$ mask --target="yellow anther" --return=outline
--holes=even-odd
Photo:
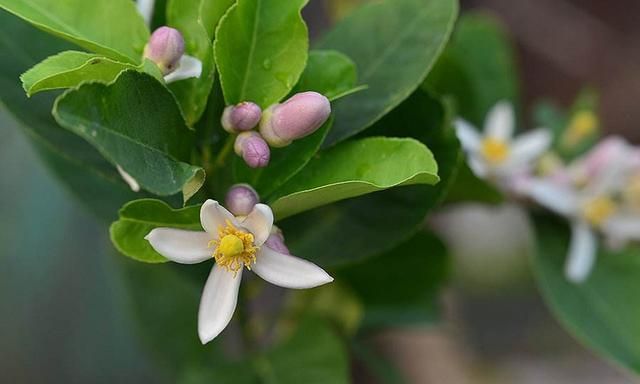
[[[562,136],[561,142],[562,146],[570,148],[580,143],[581,141],[595,133],[599,123],[597,116],[591,110],[583,110],[576,113],[571,120],[566,130]]]
[[[213,254],[217,264],[236,274],[244,266],[251,270],[251,265],[256,262],[256,255],[259,248],[254,245],[254,237],[251,233],[247,233],[236,228],[231,222],[227,221],[225,226],[221,226],[218,230],[218,240],[210,241],[209,247],[215,246]]]
[[[485,159],[490,163],[495,165],[503,163],[507,158],[510,152],[508,145],[503,141],[498,139],[492,138],[487,138],[482,141],[481,147],[481,151]]]
[[[617,203],[607,196],[602,196],[591,200],[583,205],[583,216],[588,222],[595,226],[600,226],[612,215],[616,212],[618,208]]]

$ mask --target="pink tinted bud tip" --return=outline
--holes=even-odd
[[[231,187],[226,195],[225,206],[236,216],[247,216],[252,211],[254,207],[259,201],[259,197],[256,191],[252,187],[247,184],[236,184]]]
[[[331,106],[329,100],[324,96],[316,92],[309,91],[296,94],[282,104],[277,104],[270,107],[264,112],[263,117],[260,123],[260,132],[268,143],[274,147],[283,147],[288,145],[293,141],[307,136],[313,133],[326,122],[331,113]]]
[[[160,69],[163,75],[167,75],[174,71],[178,66],[180,60],[184,54],[185,50],[185,42],[180,32],[173,28],[164,26],[155,30],[150,37],[149,43],[145,46],[144,57],[149,59],[156,63]]]
[[[271,233],[267,239],[264,244],[268,247],[277,252],[284,254],[290,255],[290,252],[287,246],[286,246],[284,237],[281,230],[274,225]]]
[[[223,113],[221,121],[223,128],[230,133],[236,133],[253,129],[258,125],[262,116],[262,112],[259,106],[252,102],[242,102],[234,106],[227,106]]]
[[[237,154],[242,157],[247,165],[252,168],[260,168],[265,167],[268,165],[270,158],[270,149],[266,141],[262,137],[261,135],[253,131],[240,133],[237,137],[234,145],[234,149]]]

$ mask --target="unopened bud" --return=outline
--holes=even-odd
[[[225,200],[225,205],[227,209],[236,216],[247,216],[253,209],[256,204],[259,203],[259,197],[256,191],[252,187],[247,184],[236,184],[231,187],[227,193]]]
[[[164,26],[155,30],[151,36],[149,42],[145,47],[144,53],[144,57],[149,59],[156,63],[163,75],[167,75],[173,72],[178,67],[179,62],[185,51],[185,43],[181,34],[178,30]]]
[[[274,147],[283,147],[288,145],[293,141],[302,138],[311,134],[324,124],[331,114],[331,106],[329,100],[324,96],[316,92],[309,91],[296,94],[282,104],[277,104],[270,107],[263,113],[263,117],[260,123],[260,132],[268,143]]]
[[[270,150],[269,146],[259,133],[251,131],[241,133],[237,137],[234,145],[234,149],[237,154],[242,157],[247,165],[252,168],[260,168],[265,167],[268,165],[270,158]]]
[[[222,125],[225,130],[230,133],[236,133],[250,130],[256,127],[260,121],[262,114],[260,107],[256,104],[252,102],[242,102],[236,105],[227,106],[224,111],[221,120]]]
[[[272,229],[271,233],[267,239],[264,244],[265,245],[275,251],[280,253],[289,255],[291,253],[286,245],[284,237],[282,232],[279,228],[274,225]]]

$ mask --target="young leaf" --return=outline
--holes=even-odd
[[[137,11],[134,2],[127,0],[95,0],[91,1],[81,0],[0,0],[0,7],[47,32],[76,44],[86,49],[120,61],[137,64],[142,63],[142,51],[149,38],[149,32]]]
[[[113,223],[110,228],[111,241],[119,252],[138,261],[153,263],[160,263],[168,260],[156,252],[144,238],[152,229],[160,227],[170,227],[198,231],[202,231],[199,218],[200,206],[191,206],[176,210],[160,200],[148,199],[130,201],[119,210],[119,219]]]
[[[30,69],[21,76],[23,87],[29,97],[41,91],[74,87],[84,81],[96,81],[107,83],[113,81],[124,69],[136,69],[136,66],[116,61],[98,55],[75,51],[67,51],[51,56]]]
[[[145,189],[155,194],[165,196],[183,191],[185,202],[200,188],[204,180],[204,172],[201,168],[187,163],[190,157],[194,139],[193,132],[187,128],[173,97],[166,87],[149,75],[133,71],[127,71],[122,73],[114,83],[109,85],[90,83],[69,91],[56,100],[53,110],[53,114],[59,124],[82,137],[99,150],[110,162],[121,167],[129,174]]]
[[[216,34],[215,49],[215,57],[225,98],[227,104],[234,104],[244,101],[252,101],[264,108],[279,101],[290,92],[304,69],[307,58],[308,42],[308,33],[306,25],[302,19],[300,13],[307,0],[239,0],[229,10],[221,20]]]
[[[337,101],[334,109],[336,122],[325,143],[329,146],[356,134],[369,127],[408,97],[422,82],[443,48],[449,36],[457,14],[457,0],[386,0],[381,2],[375,2],[364,6],[342,21],[321,41],[320,48],[338,50],[354,60],[357,66],[361,83],[366,84],[368,88],[347,98]]]
[[[329,99],[333,100],[353,90],[356,85],[357,79],[357,72],[355,64],[350,58],[336,51],[328,50],[316,50],[310,52],[306,67],[292,93],[296,93],[306,91],[314,91],[322,94]]]
[[[317,156],[299,173],[279,190],[277,196],[271,204],[276,216],[280,219],[329,203],[398,186],[417,184],[434,184],[439,181],[435,159],[429,149],[417,140],[411,139],[377,137],[358,140],[343,144]]]
[[[556,220],[538,219],[537,223],[539,251],[534,261],[535,276],[545,300],[559,320],[576,338],[606,357],[613,360],[636,373],[640,373],[640,307],[630,302],[630,297],[640,290],[640,251],[636,248],[619,251],[600,250],[592,273],[586,281],[580,284],[571,283],[565,278],[564,269],[568,247],[569,230],[566,225]]]

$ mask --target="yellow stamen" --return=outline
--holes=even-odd
[[[259,248],[254,245],[254,236],[250,233],[244,232],[238,229],[228,220],[225,226],[220,226],[218,230],[218,240],[213,240],[209,243],[209,247],[215,246],[213,254],[216,263],[235,274],[242,269],[243,266],[251,270],[251,265],[256,262],[256,255]]]
[[[612,215],[616,212],[618,208],[617,203],[607,196],[601,196],[589,201],[583,205],[583,216],[588,222],[595,226],[600,226]]]
[[[640,211],[640,175],[633,176],[624,190],[623,197],[625,201],[631,208],[635,210]]]
[[[498,139],[492,138],[487,138],[482,141],[481,147],[481,151],[486,160],[490,163],[495,165],[503,163],[507,158],[510,152],[508,145],[503,141]]]
[[[599,123],[596,115],[591,110],[583,110],[576,113],[571,120],[561,139],[561,143],[563,147],[570,148],[578,144],[582,141],[596,132]]]

